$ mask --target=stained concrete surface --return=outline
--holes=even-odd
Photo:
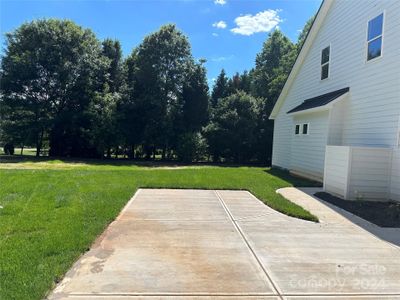
[[[247,191],[175,190],[169,189],[140,189],[126,206],[117,219],[107,229],[87,253],[83,255],[48,298],[53,299],[267,299],[400,299],[400,249],[370,234],[331,209],[309,196],[301,195],[303,204],[309,207],[322,220],[319,224],[289,217],[269,208]],[[299,196],[295,190],[290,190],[288,197]]]

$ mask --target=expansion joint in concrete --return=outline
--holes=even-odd
[[[223,207],[225,211],[228,215],[233,225],[239,234],[254,258],[259,266],[262,270],[266,277],[268,281],[275,291],[281,300],[282,299],[283,299],[282,295],[277,286],[273,281],[268,272],[261,262],[254,250],[251,246],[246,237],[242,231],[240,227],[236,222],[228,207],[227,206],[218,191],[214,191],[218,199]]]

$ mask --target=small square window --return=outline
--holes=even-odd
[[[308,126],[309,128],[308,124],[303,124],[302,134],[303,134],[307,135],[308,133],[308,128],[309,130]]]
[[[299,135],[300,133],[300,126],[298,123],[295,127],[295,135]]]

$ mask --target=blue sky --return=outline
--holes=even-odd
[[[0,0],[0,19],[1,43],[4,48],[4,33],[12,31],[24,22],[39,18],[59,18],[70,19],[82,26],[91,28],[101,40],[107,37],[119,39],[125,56],[131,53],[132,49],[140,43],[145,35],[155,31],[162,25],[168,23],[175,23],[188,36],[191,43],[194,57],[207,59],[208,76],[210,84],[223,67],[229,75],[249,69],[254,66],[255,57],[261,48],[268,35],[268,31],[272,30],[277,26],[293,41],[297,40],[298,32],[305,23],[319,8],[321,0],[193,0],[88,0],[49,0],[45,1],[33,0]]]

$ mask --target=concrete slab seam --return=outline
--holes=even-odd
[[[266,276],[269,282],[281,300],[282,298],[283,300],[282,294],[278,287],[272,280],[272,279],[263,265],[248,241],[247,240],[241,229],[235,221],[231,213],[223,200],[223,199],[219,193],[215,189],[215,193],[221,204],[228,215],[231,221],[235,228],[241,236],[247,247],[252,254],[259,266],[262,270]]]

